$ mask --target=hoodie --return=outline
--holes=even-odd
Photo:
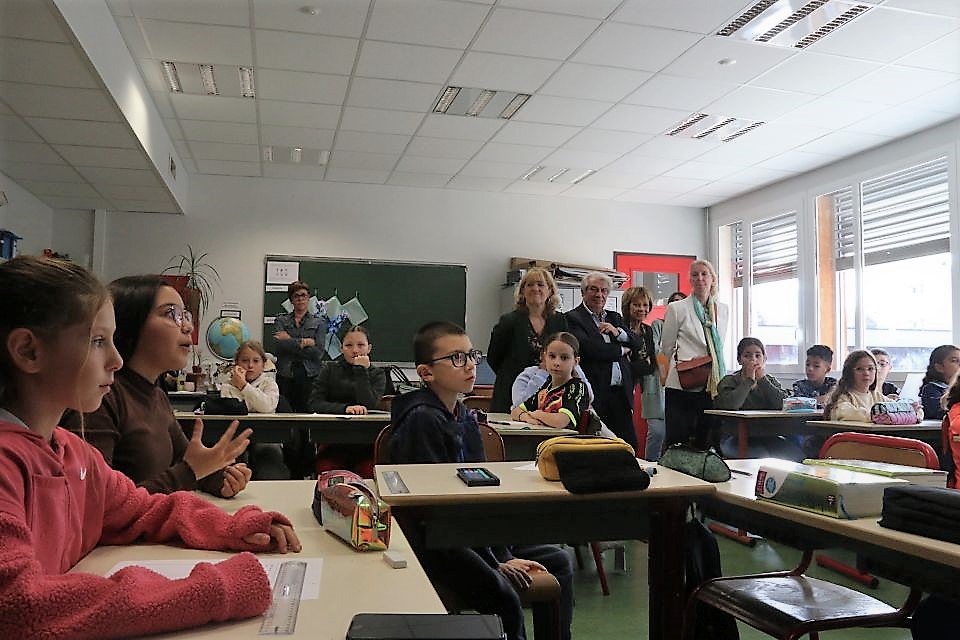
[[[391,421],[394,427],[390,443],[390,460],[397,464],[472,462],[484,462],[485,458],[482,440],[474,415],[458,400],[453,413],[444,405],[429,387],[403,394],[394,399],[391,405]]]

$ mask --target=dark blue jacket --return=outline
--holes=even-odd
[[[459,400],[452,414],[431,389],[425,388],[398,396],[391,404],[391,421],[394,427],[390,443],[390,461],[395,464],[449,463],[456,462],[483,462],[485,458],[482,440],[477,423],[472,413]]]

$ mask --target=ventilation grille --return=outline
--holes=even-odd
[[[863,14],[874,6],[880,0],[762,0],[753,5],[717,32],[717,35],[748,41],[765,43],[781,47],[804,48],[824,37]]]

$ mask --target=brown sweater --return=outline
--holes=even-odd
[[[83,435],[80,426],[80,415],[71,411],[62,419],[62,426],[79,434],[100,451],[108,465],[130,477],[138,486],[142,486],[152,493],[169,493],[180,490],[201,490],[219,496],[223,481],[223,472],[219,471],[197,482],[193,472],[182,458],[189,442],[174,416],[172,407],[164,391],[158,386],[125,367],[116,374],[114,384],[97,411],[83,415]]]

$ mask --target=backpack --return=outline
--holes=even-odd
[[[686,593],[689,597],[695,588],[705,581],[722,575],[719,546],[713,534],[698,518],[694,517],[686,524],[687,550],[685,563],[686,575]],[[728,613],[720,611],[701,602],[697,604],[696,625],[693,636],[697,640],[740,640],[735,618]]]

